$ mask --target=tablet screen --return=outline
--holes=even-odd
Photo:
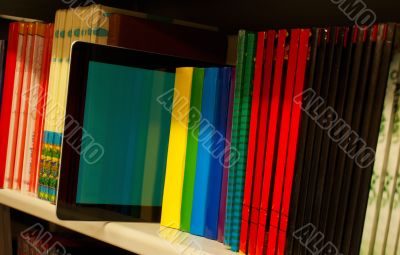
[[[159,96],[173,89],[175,73],[90,61],[89,63],[83,126],[84,132],[82,142],[82,148],[90,148],[90,144],[95,143],[101,146],[102,153],[97,153],[96,158],[91,158],[85,153],[81,153],[79,169],[76,200],[76,204],[91,204],[161,206],[167,154],[171,115],[157,100]]]

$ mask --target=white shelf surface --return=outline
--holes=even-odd
[[[198,254],[227,255],[238,254],[229,250],[221,243],[175,230],[161,227],[161,229],[159,224],[151,223],[132,223],[110,222],[69,221],[63,221],[58,219],[56,215],[56,207],[46,201],[43,201],[35,197],[15,191],[5,189],[0,191],[0,203],[7,206],[45,220],[91,237],[110,244],[141,255],[177,255]]]

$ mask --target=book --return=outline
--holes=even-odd
[[[231,77],[232,71],[231,67],[222,67],[224,68],[219,68],[218,91],[219,96],[217,98],[216,115],[214,141],[212,148],[211,154],[213,158],[211,162],[211,166],[209,178],[209,184],[207,192],[206,205],[206,214],[205,237],[213,240],[217,240],[218,234],[218,226],[220,202],[220,196],[222,188],[222,183],[224,163],[224,156],[226,149],[226,135],[228,112],[229,99],[230,93]]]
[[[371,181],[371,185],[368,205],[366,213],[362,241],[360,251],[365,254],[369,254],[369,244],[370,244],[374,219],[380,207],[377,203],[379,197],[381,197],[382,192],[382,188],[379,188],[384,182],[385,173],[387,168],[392,136],[392,127],[394,112],[395,84],[391,83],[389,78],[384,102],[383,111],[381,119],[380,129],[373,172],[374,176]],[[391,69],[395,67],[395,63],[391,64]]]
[[[21,97],[25,64],[26,52],[27,46],[27,42],[28,24],[24,23],[20,23],[19,30],[18,46],[17,55],[17,59],[14,82],[14,86],[12,102],[11,114],[9,128],[8,141],[6,165],[6,173],[8,184],[8,188],[12,188],[16,187],[17,181],[19,174],[15,169],[15,158],[16,146],[18,131],[18,125],[21,102]]]
[[[162,208],[161,225],[172,228],[180,229],[181,216],[182,190],[183,186],[185,161],[187,141],[190,106],[190,100],[193,72],[193,68],[177,68],[176,73],[174,95],[172,113],[171,125],[167,159],[165,181]]]
[[[32,184],[31,177],[33,175],[31,167],[31,163],[33,148],[35,131],[37,112],[37,108],[39,97],[40,82],[43,65],[43,55],[45,40],[46,24],[34,23],[34,29],[32,35],[33,44],[31,74],[28,78],[30,81],[29,97],[26,103],[25,114],[26,121],[25,128],[26,126],[25,141],[25,146],[21,148],[20,165],[22,174],[21,187],[21,191],[26,192],[32,191],[31,184]]]
[[[305,154],[306,147],[310,139],[307,139],[308,133],[308,123],[309,119],[307,114],[302,114],[301,119],[301,124],[299,134],[299,138],[297,152],[294,169],[294,178],[296,181],[292,184],[292,188],[287,190],[290,192],[291,196],[284,196],[291,200],[284,203],[290,203],[288,210],[288,221],[285,251],[289,254],[293,254],[294,245],[294,241],[293,234],[296,230],[295,228],[296,223],[297,209],[298,206],[301,186],[302,176],[303,173],[302,168],[304,161],[303,159]],[[308,56],[308,64],[306,68],[305,83],[305,91],[312,89],[314,75],[315,69],[318,45],[319,35],[319,30],[315,28],[311,30],[311,43],[310,52]],[[309,102],[309,98],[306,95],[302,95],[301,98],[302,107],[306,107]]]
[[[205,72],[202,99],[201,114],[201,119],[199,129],[198,144],[196,166],[196,171],[194,188],[192,212],[191,218],[190,233],[201,236],[205,236],[206,224],[206,219],[207,207],[207,194],[211,184],[210,175],[214,156],[212,154],[215,145],[217,141],[216,133],[218,104],[220,97],[220,87],[222,84],[220,83],[221,77],[218,68],[206,68]]]
[[[35,129],[33,137],[33,144],[31,160],[29,167],[31,168],[30,173],[31,173],[30,180],[30,193],[37,193],[38,189],[40,169],[40,160],[44,129],[44,120],[46,109],[46,104],[48,88],[49,75],[51,59],[51,51],[54,29],[54,24],[47,24],[45,33],[43,54],[42,61],[42,71],[40,75],[40,82],[39,87],[38,100],[36,112],[36,118]]]
[[[277,240],[277,253],[282,255],[285,250],[288,223],[289,209],[291,199],[292,185],[294,178],[294,173],[296,160],[299,144],[300,127],[303,113],[301,111],[301,106],[295,103],[292,108],[291,127],[291,131],[289,135],[288,155],[285,176],[281,209],[279,221],[279,230]],[[304,87],[307,62],[307,58],[309,46],[310,30],[308,29],[302,29],[300,33],[299,44],[299,50],[297,62],[298,69],[296,71],[295,82],[293,94],[295,97],[301,94]],[[297,99],[302,103],[302,97]]]
[[[229,172],[230,158],[231,141],[232,127],[233,103],[234,99],[236,71],[234,67],[232,70],[231,79],[230,90],[228,110],[228,114],[226,135],[226,139],[224,159],[224,167],[223,172],[221,192],[220,203],[220,207],[218,225],[218,241],[223,243],[224,239],[225,216],[226,212],[226,208],[227,188]]]
[[[19,23],[14,22],[9,24],[8,45],[6,57],[6,62],[4,74],[4,81],[3,86],[1,106],[0,123],[0,132],[7,135],[0,135],[0,188],[7,187],[9,186],[9,181],[10,171],[6,172],[6,161],[8,142],[8,136],[10,125],[10,119],[12,106],[14,86],[14,81],[18,48],[19,32]]]
[[[231,230],[229,244],[233,251],[238,251],[240,243],[240,231],[244,188],[246,165],[247,155],[248,137],[250,126],[250,118],[253,86],[254,60],[257,37],[255,33],[249,32],[247,35],[248,39],[246,42],[246,54],[244,75],[243,79],[240,103],[240,111],[237,117],[239,117],[238,125],[233,127],[233,131],[237,130],[236,135],[237,140],[233,148],[237,151],[237,155],[231,153],[231,160],[230,164],[234,166],[234,194],[228,194],[228,198],[233,195],[233,199],[231,208],[227,209],[227,214],[231,215]],[[235,156],[237,161],[232,160]]]
[[[276,47],[276,59],[271,96],[268,132],[266,148],[264,156],[266,158],[263,168],[264,170],[262,187],[261,192],[261,198],[259,206],[258,226],[256,232],[256,254],[261,254],[264,246],[268,218],[268,214],[270,214],[269,207],[270,192],[273,191],[274,166],[276,161],[276,153],[277,143],[276,143],[280,127],[280,119],[279,114],[282,108],[282,95],[285,88],[284,82],[282,85],[282,80],[284,64],[284,59],[287,35],[287,30],[278,30],[278,39]]]
[[[268,228],[268,242],[262,246],[261,252],[266,251],[267,254],[283,254],[283,250],[277,250],[277,244],[278,232],[284,181],[287,162],[287,158],[291,155],[288,154],[289,138],[289,131],[294,132],[299,128],[291,124],[297,120],[293,119],[292,121],[292,109],[295,83],[297,63],[299,51],[300,29],[292,29],[290,32],[290,37],[288,58],[288,62],[284,81],[285,81],[283,96],[282,100],[281,121],[278,142],[277,140],[278,146],[276,154],[277,159],[274,182],[274,187],[271,191],[272,201],[270,220]]]
[[[258,128],[259,132],[258,134],[256,162],[255,165],[255,172],[252,191],[251,208],[250,223],[248,233],[248,254],[255,254],[257,235],[257,231],[260,208],[261,194],[265,157],[265,153],[267,141],[267,134],[269,123],[270,104],[272,89],[273,66],[275,50],[274,47],[276,39],[276,32],[273,30],[267,30],[267,39],[265,53],[264,57],[265,61],[263,72],[264,72],[261,91],[260,119]]]
[[[1,103],[4,84],[5,63],[6,59],[7,47],[7,41],[5,40],[0,40],[0,106],[1,104]]]
[[[371,121],[367,136],[366,143],[370,150],[375,151],[379,133],[379,128],[385,94],[390,63],[392,52],[392,47],[394,39],[394,32],[395,28],[394,24],[382,25],[384,24],[378,26],[378,41],[381,34],[383,43],[379,67],[378,65],[375,70],[376,74],[370,79],[376,83],[376,90],[373,96],[374,107],[371,107]],[[367,207],[369,186],[372,174],[373,164],[370,164],[365,167],[358,166],[356,173],[358,181],[356,185],[352,186],[351,194],[358,196],[354,206],[358,212],[363,212],[358,215],[360,217],[354,217],[353,227],[351,234],[351,243],[350,241],[348,250],[351,252],[359,252],[361,242],[363,225],[365,217],[365,212]],[[381,32],[383,29],[383,36]],[[365,154],[362,156],[369,156]]]
[[[250,213],[254,171],[255,160],[255,156],[257,149],[257,140],[259,112],[261,91],[262,75],[264,61],[265,39],[266,32],[258,32],[257,37],[257,42],[255,66],[253,95],[251,108],[250,125],[249,136],[246,171],[244,190],[243,203],[240,239],[240,252],[247,253],[247,245],[248,229]]]
[[[244,71],[246,55],[247,33],[245,30],[240,30],[238,35],[237,58],[236,70],[235,87],[233,106],[232,122],[231,135],[230,162],[227,191],[226,204],[225,224],[224,233],[224,244],[230,246],[231,233],[233,208],[233,204],[235,188],[235,168],[236,160],[232,150],[237,148],[238,128],[240,117],[239,118],[241,100],[241,96],[243,84],[244,76]]]
[[[184,178],[182,194],[181,219],[181,231],[190,232],[191,217],[192,213],[194,190],[196,171],[196,167],[199,136],[199,124],[201,120],[202,100],[205,68],[195,68],[193,72],[191,99],[190,100],[190,113],[189,118],[187,143]]]

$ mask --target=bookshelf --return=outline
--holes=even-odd
[[[225,0],[212,2],[195,0],[186,2],[178,0],[167,1],[155,0],[123,0],[119,1],[101,0],[90,1],[88,0],[59,0],[55,1],[43,0],[32,1],[26,0],[16,0],[10,1],[4,0],[0,0],[0,9],[2,14],[50,21],[54,18],[54,14],[57,9],[66,8],[70,3],[74,6],[81,4],[95,2],[99,4],[148,13],[154,15],[166,16],[218,27],[223,30],[234,35],[238,29],[248,29],[259,30],[267,28],[279,28],[317,26],[350,25],[352,24],[342,12],[336,6],[332,1],[307,0],[303,1],[290,0],[274,1],[251,0],[246,2]],[[377,17],[377,22],[400,22],[400,17],[397,12],[400,8],[400,2],[393,0],[376,1],[364,0],[367,6],[375,12]]]
[[[184,254],[184,249],[191,249],[192,254],[206,254],[225,255],[236,254],[226,249],[221,243],[200,237],[195,236],[184,233],[167,230],[160,230],[160,224],[144,223],[101,222],[88,222],[62,221],[57,218],[55,205],[50,204],[47,202],[31,196],[22,194],[18,191],[6,190],[0,190],[0,204],[7,206],[45,220],[96,239],[138,254],[149,255],[159,254],[168,255]],[[189,245],[183,245],[184,238]]]

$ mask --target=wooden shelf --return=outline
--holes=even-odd
[[[56,216],[56,206],[27,194],[22,194],[18,191],[6,190],[0,190],[0,204],[7,206],[26,213],[72,230],[102,241],[138,254],[148,255],[161,254],[165,255],[188,254],[208,254],[223,255],[236,254],[226,249],[221,243],[167,228],[160,227],[160,224],[146,223],[131,223],[109,222],[65,221],[59,220]]]

